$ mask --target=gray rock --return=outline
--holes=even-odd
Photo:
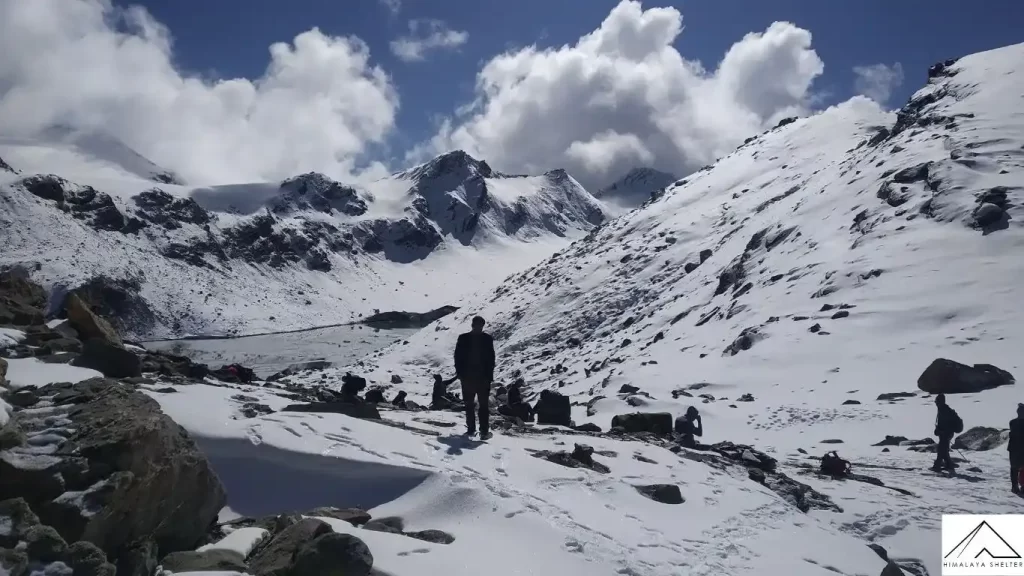
[[[406,536],[417,539],[437,544],[450,544],[455,541],[455,537],[452,535],[443,531],[434,529],[429,529],[421,531],[404,533]]]
[[[404,521],[399,517],[386,517],[384,518],[371,520],[364,525],[364,529],[381,532],[397,534],[402,534],[404,529]]]
[[[10,528],[4,533],[0,533],[0,547],[12,548],[25,537],[29,530],[40,523],[39,518],[33,513],[25,499],[21,498],[0,501],[0,519],[4,519],[4,524],[10,523]]]
[[[970,429],[957,436],[952,445],[953,449],[979,451],[985,451],[994,449],[1008,442],[1009,438],[1009,431],[986,427],[979,426]]]
[[[939,358],[932,362],[918,379],[918,387],[922,390],[931,394],[956,394],[975,393],[1005,385],[1011,385],[1015,383],[1015,379],[1009,372],[987,364],[977,364],[973,366],[969,366],[947,359]]]
[[[98,339],[119,347],[122,346],[122,340],[110,323],[92,311],[89,307],[77,294],[70,293],[65,302],[65,307],[70,325],[80,334],[83,340]]]
[[[136,354],[110,342],[99,339],[90,339],[85,342],[81,355],[74,361],[73,365],[96,370],[110,378],[125,378],[142,376],[142,364],[140,359]]]
[[[360,526],[365,524],[371,520],[371,515],[367,512],[361,509],[355,508],[348,508],[344,509],[331,507],[319,507],[304,513],[304,516],[319,517],[325,517],[345,521],[350,523],[355,526]]]
[[[120,554],[117,560],[117,566],[116,573],[120,576],[151,576],[155,573],[157,565],[157,551],[156,546],[151,540],[145,540],[131,545],[126,551]]]
[[[678,485],[662,484],[656,484],[652,485],[634,486],[639,493],[652,500],[665,504],[683,504],[685,500],[680,491]]]
[[[287,576],[291,573],[290,568],[294,557],[303,545],[322,535],[332,532],[330,526],[324,522],[310,518],[306,518],[286,528],[279,534],[263,549],[250,559],[249,566],[249,572],[255,576]]]
[[[379,411],[375,405],[370,403],[338,401],[336,402],[317,402],[302,404],[294,404],[284,407],[281,411],[292,412],[325,413],[339,413],[353,418],[381,420]]]
[[[293,575],[346,576],[366,576],[370,574],[373,564],[373,557],[365,543],[355,536],[330,532],[317,537],[312,541],[302,546],[295,556],[289,572]]]
[[[671,413],[663,412],[665,413],[641,413],[623,414],[614,416],[611,423],[611,428],[619,428],[628,433],[648,432],[656,434],[669,435],[672,431],[673,421]]]
[[[66,554],[68,547],[66,543],[54,528],[37,523],[26,531],[21,538],[27,543],[26,551],[31,560],[46,563],[58,561]]]
[[[71,567],[75,576],[114,576],[118,573],[114,565],[107,562],[105,554],[91,542],[80,541],[71,545],[68,549],[65,562]],[[136,576],[129,572],[128,576]],[[151,576],[151,572],[145,576]]]
[[[6,359],[0,358],[0,384],[6,383],[6,376],[8,369],[8,363]]]
[[[69,501],[45,502],[38,510],[44,523],[54,527],[68,541],[88,540],[109,554],[121,551],[141,539],[151,538],[163,553],[195,548],[226,502],[224,489],[206,458],[185,431],[161,411],[159,405],[147,396],[110,380],[92,379],[64,388],[53,400],[56,405],[70,406],[69,416],[74,432],[58,449],[56,455],[65,459],[55,467],[65,479],[68,490],[79,491],[85,510]]]
[[[0,574],[5,570],[12,576],[26,576],[28,572],[29,558],[23,551],[4,548],[0,547]]]
[[[162,569],[174,572],[230,571],[244,572],[248,569],[241,554],[233,550],[215,549],[204,551],[185,551],[172,553],[164,557],[160,563]]]
[[[14,447],[23,445],[26,441],[26,436],[18,424],[16,419],[10,418],[7,423],[0,427],[0,451],[6,450]]]
[[[880,576],[905,576],[904,572],[895,562],[889,561],[882,571]]]

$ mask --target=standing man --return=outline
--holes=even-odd
[[[1011,471],[1011,487],[1013,494],[1021,494],[1021,489],[1019,482],[1021,468],[1024,467],[1024,404],[1018,404],[1017,411],[1018,417],[1010,421],[1009,443],[1008,447]]]
[[[937,457],[931,470],[938,472],[944,469],[952,472],[956,467],[952,461],[950,454],[950,445],[954,435],[963,431],[963,422],[956,412],[946,404],[945,394],[938,394],[934,400],[937,407],[937,415],[934,433],[938,438]]]
[[[462,334],[458,337],[454,355],[454,362],[457,375],[461,383],[467,422],[467,435],[473,435],[476,431],[474,408],[474,400],[478,403],[481,438],[485,440],[490,437],[489,426],[489,398],[495,365],[495,355],[492,336],[483,331],[485,323],[483,317],[477,316],[472,319],[472,328],[470,332]]]

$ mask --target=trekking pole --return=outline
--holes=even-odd
[[[964,460],[965,462],[970,463],[970,462],[963,454],[961,450],[959,449],[957,449],[957,451]]]

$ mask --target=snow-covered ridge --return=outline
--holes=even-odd
[[[75,286],[97,278],[138,291],[150,310],[144,321],[129,318],[120,326],[136,337],[285,330],[351,321],[378,309],[430,310],[457,301],[462,295],[495,283],[512,272],[532,264],[605,220],[605,207],[562,170],[532,177],[512,177],[491,172],[487,165],[461,152],[447,154],[421,166],[363,186],[340,183],[318,173],[307,173],[281,182],[195,187],[144,179],[124,162],[100,161],[78,148],[9,141],[0,142],[0,156],[9,167],[0,172],[4,251],[0,265],[25,264],[38,267],[37,278],[50,286]],[[74,178],[61,174],[63,165]],[[117,147],[94,146],[108,151]]]

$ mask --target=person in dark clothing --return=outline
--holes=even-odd
[[[674,427],[674,431],[679,438],[679,443],[684,447],[694,449],[697,445],[695,437],[702,436],[703,432],[702,421],[699,412],[694,406],[689,407],[684,415],[676,419]]]
[[[944,394],[938,394],[934,400],[937,407],[937,415],[934,433],[938,437],[937,456],[932,468],[933,471],[940,471],[944,469],[951,471],[957,468],[950,457],[950,445],[954,435],[963,427],[958,415],[946,402]]]
[[[478,410],[481,438],[486,439],[489,435],[489,400],[495,365],[495,355],[492,336],[483,331],[485,323],[483,317],[477,316],[472,319],[472,328],[470,332],[461,334],[458,338],[454,354],[455,369],[462,386],[462,394],[467,420],[467,434],[472,435],[476,433],[476,424],[473,410]]]
[[[406,403],[407,393],[404,391],[399,391],[398,393],[392,401],[392,405],[398,408],[405,409],[406,407]]]
[[[454,377],[448,380],[444,380],[440,374],[435,374],[432,392],[431,405],[431,409],[442,410],[450,408],[456,401],[454,397],[447,391],[448,386],[455,381],[458,377]]]
[[[1021,486],[1019,486],[1019,480],[1021,469],[1024,465],[1024,404],[1018,404],[1017,411],[1017,418],[1010,421],[1009,429],[1010,427],[1008,448],[1011,472],[1011,491],[1016,494],[1021,494]]]
[[[361,399],[357,396],[361,391],[365,389],[367,384],[365,378],[353,375],[347,372],[342,378],[341,396],[344,401],[357,402]]]
[[[524,381],[520,378],[510,385],[507,391],[506,405],[499,407],[499,413],[508,416],[518,418],[526,422],[532,422],[534,417],[534,412],[533,407],[522,399],[521,387]]]

